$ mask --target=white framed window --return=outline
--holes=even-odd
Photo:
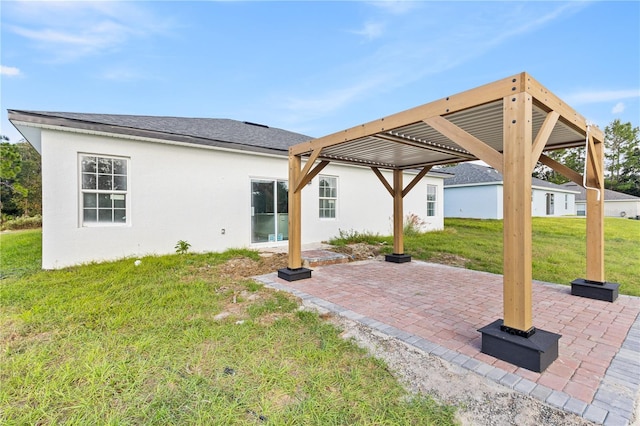
[[[568,194],[565,194],[564,197],[564,204],[565,204],[564,206],[565,210],[568,210],[568,205],[569,204],[568,200],[569,202],[568,198],[569,200]]]
[[[320,175],[319,178],[319,218],[336,218],[337,190],[337,177],[324,176]]]
[[[118,224],[127,224],[128,196],[128,158],[112,157],[88,154],[79,154],[80,178],[80,221],[83,226],[88,226]]]
[[[427,184],[427,216],[436,216],[437,190],[437,186]]]

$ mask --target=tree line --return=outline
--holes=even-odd
[[[15,144],[11,144],[6,136],[0,136],[0,183],[0,203],[1,221],[18,217],[40,215],[42,211],[42,189],[41,166],[41,156],[27,141],[21,141]]]

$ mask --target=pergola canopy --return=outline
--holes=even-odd
[[[410,260],[410,256],[404,254],[403,237],[403,198],[426,174],[432,166],[474,160],[482,160],[503,174],[503,215],[504,219],[503,244],[504,319],[500,330],[528,338],[535,333],[531,309],[532,261],[531,203],[531,175],[538,160],[574,182],[592,190],[587,192],[587,262],[586,275],[589,282],[604,283],[604,256],[603,201],[600,195],[604,189],[603,161],[604,153],[603,133],[529,75],[524,72],[513,76],[329,135],[292,146],[289,151],[289,267],[279,272],[280,276],[290,281],[310,277],[311,271],[301,267],[301,193],[306,184],[330,162],[355,164],[371,168],[393,199],[393,217],[394,251],[389,260],[398,263]],[[585,146],[585,176],[547,157],[543,151]],[[403,170],[421,169],[406,187],[403,182]],[[379,169],[393,170],[393,181],[389,182]]]
[[[503,167],[498,155],[504,152],[504,138],[503,127],[505,103],[510,95],[525,93],[532,97],[532,128],[534,140],[543,131],[550,131],[542,146],[536,147],[540,152],[580,146],[584,146],[588,125],[587,120],[546,89],[525,72],[465,92],[454,95],[323,137],[290,147],[290,154],[304,157],[312,156],[314,151],[321,150],[314,159],[355,164],[379,168],[403,170],[480,159],[499,170]],[[545,122],[551,111],[558,115],[552,126],[545,128]],[[596,140],[602,140],[602,131],[592,126],[589,130]]]

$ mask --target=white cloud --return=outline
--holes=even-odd
[[[14,77],[22,75],[22,74],[19,68],[2,65],[0,65],[0,75],[11,77]]]
[[[623,99],[631,99],[640,97],[640,89],[628,89],[626,90],[611,90],[589,91],[582,91],[568,94],[563,97],[568,104],[575,105],[588,104],[608,102],[619,101]]]
[[[362,29],[358,30],[351,31],[352,33],[363,36],[368,40],[372,40],[378,38],[383,35],[384,29],[384,24],[380,23],[372,22],[367,22]]]
[[[137,4],[121,2],[56,2],[52,1],[40,2],[21,1],[19,2],[9,2],[4,6],[5,24],[8,30],[31,41],[33,47],[44,52],[44,59],[60,62],[69,62],[88,55],[100,54],[117,49],[131,40],[166,33],[171,26],[170,22],[151,14],[148,10]]]
[[[459,6],[451,3],[437,2],[398,4],[388,2],[372,2],[371,5],[381,8],[404,7],[419,8],[419,11],[401,16],[384,16],[384,41],[374,51],[353,61],[344,63],[330,70],[333,88],[316,92],[306,89],[305,97],[280,94],[278,98],[284,101],[280,107],[289,122],[295,125],[303,121],[337,113],[349,105],[390,92],[461,66],[516,38],[542,30],[552,22],[559,20],[582,9],[584,4],[565,3],[560,5],[543,2],[517,4],[518,7],[505,9],[502,3],[469,3],[465,12],[461,15]],[[381,35],[382,28],[377,29],[372,25],[357,32],[362,35]],[[316,77],[323,83],[331,79],[326,75]],[[510,26],[503,26],[502,22],[510,22]]]
[[[403,0],[383,0],[379,1],[373,1],[368,3],[372,5],[389,13],[396,15],[401,15],[405,14],[414,9],[419,5],[419,1]]]
[[[613,108],[611,112],[613,114],[619,114],[625,111],[625,104],[622,102],[618,102]]]

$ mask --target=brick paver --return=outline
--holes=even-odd
[[[502,317],[502,276],[488,273],[417,261],[401,264],[371,260],[316,268],[311,279],[289,282],[277,278],[275,273],[256,278],[268,285],[292,292],[298,296],[412,344],[419,348],[511,388],[543,400],[552,405],[582,415],[592,421],[607,424],[631,420],[634,402],[640,388],[640,298],[622,295],[613,303],[571,296],[569,286],[537,282],[533,286],[533,321],[536,328],[561,334],[558,359],[543,373],[536,373],[519,368],[480,352],[481,338],[478,329]]]

